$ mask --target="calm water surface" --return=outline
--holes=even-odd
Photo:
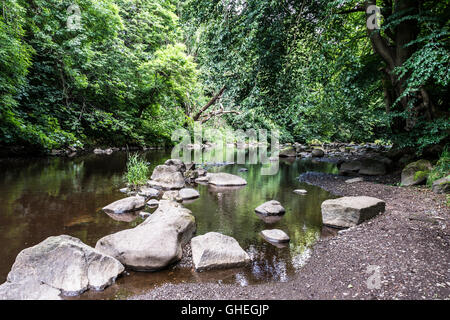
[[[249,183],[240,189],[219,189],[204,185],[195,186],[201,194],[199,199],[183,204],[196,216],[198,236],[213,230],[234,237],[253,259],[252,265],[246,268],[198,273],[188,268],[172,267],[166,270],[150,273],[129,272],[118,279],[116,283],[102,292],[88,291],[77,299],[102,299],[123,298],[132,294],[138,294],[155,286],[168,283],[211,281],[225,283],[237,283],[241,285],[274,281],[287,281],[307,259],[310,246],[323,234],[321,222],[320,204],[333,196],[322,189],[299,182],[297,178],[302,172],[313,171],[335,173],[336,169],[332,163],[303,160],[281,160],[278,174],[271,176],[260,175],[261,165],[232,165],[208,168],[211,173],[221,171],[240,175]],[[0,245],[0,282],[4,281],[18,253],[25,248],[35,245],[50,236],[66,234],[79,238],[86,244],[94,246],[100,237],[135,226],[144,221],[139,217],[130,222],[116,221],[104,213],[100,208],[125,196],[117,190],[125,185],[122,179],[126,164],[126,153],[119,152],[111,155],[88,155],[74,159],[58,158],[8,160],[0,161]],[[254,213],[254,208],[266,201],[274,199],[280,201],[287,213],[277,221],[265,221]],[[259,235],[260,231],[273,228],[283,229],[290,237],[291,241],[286,247],[277,247],[267,242]],[[143,154],[151,164],[151,169],[170,158],[170,154],[163,151],[150,151]],[[305,196],[296,195],[292,191],[299,188],[306,189],[309,193]],[[247,168],[248,172],[238,172],[243,167]]]

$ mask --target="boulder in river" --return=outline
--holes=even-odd
[[[385,201],[376,198],[364,196],[358,196],[356,197],[344,197],[336,199],[327,200],[322,203],[321,207],[323,224],[329,226],[341,228],[347,228],[352,227],[374,217],[380,213],[385,211]]]
[[[296,149],[293,147],[288,147],[281,149],[279,153],[279,157],[296,157],[297,155]]]
[[[167,159],[164,164],[167,166],[172,166],[176,167],[176,170],[182,173],[186,171],[186,166],[182,160],[178,159]]]
[[[129,197],[122,199],[118,200],[104,207],[103,209],[106,213],[119,214],[133,212],[138,211],[144,208],[145,206],[145,198],[138,196],[131,196],[133,197]]]
[[[179,191],[179,196],[184,200],[196,199],[196,198],[200,197],[200,193],[196,190],[191,188],[184,188]]]
[[[280,202],[279,202],[275,200],[271,200],[259,206],[255,209],[255,212],[261,214],[269,216],[279,215],[283,215],[285,213],[285,209],[281,206]]]
[[[307,190],[301,189],[297,189],[293,191],[295,193],[301,195],[305,195],[307,194]]]
[[[5,293],[19,298],[32,298],[41,299],[56,298],[56,290],[63,295],[77,295],[89,289],[102,290],[113,283],[117,277],[124,271],[124,267],[119,261],[88,246],[76,238],[66,235],[50,237],[35,246],[22,250],[17,257],[7,278],[7,282],[0,287],[0,295],[4,288],[8,288],[13,292]]]
[[[311,156],[314,157],[322,157],[326,154],[325,153],[322,149],[318,148],[314,148],[311,153]]]
[[[446,194],[450,192],[450,175],[447,176],[442,178],[434,181],[432,185],[432,191],[439,194]]]
[[[172,201],[160,200],[158,209],[142,223],[134,228],[121,231],[104,237],[99,240],[96,245],[96,249],[106,254],[113,256],[126,266],[139,271],[155,271],[166,267],[175,262],[180,260],[183,252],[182,248],[189,242],[195,232],[196,228],[195,217],[191,215],[191,211]]]
[[[237,186],[246,185],[247,183],[245,179],[236,175],[225,173],[210,173],[206,176],[210,179],[208,179],[208,183],[213,185],[220,186]]]
[[[185,187],[185,180],[183,174],[179,171],[177,166],[173,165],[158,165],[154,170],[152,174],[151,179],[148,183],[150,186],[159,187],[165,189],[165,190],[180,189]]]
[[[210,232],[206,234],[192,238],[191,243],[193,261],[196,271],[237,267],[244,266],[251,262],[251,259],[247,253],[243,250],[239,244],[234,238],[215,232]]]
[[[148,201],[147,204],[150,207],[157,207],[159,205],[159,201],[155,199],[152,199]]]
[[[267,240],[270,242],[289,242],[290,240],[289,236],[283,231],[278,229],[271,229],[269,230],[265,230],[261,231],[261,235]]]
[[[409,164],[402,170],[401,177],[401,184],[404,186],[408,186],[417,185],[422,183],[426,181],[430,172],[432,168],[431,163],[427,160],[419,160]]]

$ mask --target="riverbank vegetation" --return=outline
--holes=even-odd
[[[243,0],[3,0],[0,9],[0,144],[3,149],[45,152],[66,147],[171,145],[171,133],[178,127],[191,128],[194,121],[217,127],[279,129],[282,142],[329,141],[364,142],[377,140],[421,153],[436,149],[438,155],[448,140],[450,127],[448,105],[450,73],[449,22],[448,3],[440,1],[385,0],[381,1],[319,0],[315,1],[293,0],[279,1]],[[366,22],[373,12],[365,13],[373,3],[380,7],[381,29],[367,30]]]

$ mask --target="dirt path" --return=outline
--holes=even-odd
[[[167,284],[141,295],[132,297],[132,299],[450,299],[450,211],[446,204],[446,195],[437,195],[424,188],[406,188],[387,185],[374,182],[361,182],[347,185],[344,177],[320,174],[307,174],[301,178],[306,181],[319,186],[339,196],[349,196],[364,195],[376,197],[386,201],[386,212],[370,221],[330,238],[319,240],[314,246],[312,255],[308,262],[291,281],[284,283],[274,283],[242,287],[238,285],[220,285],[216,283],[180,284],[175,285]],[[399,179],[394,176],[388,176],[378,180],[391,183]],[[380,286],[377,290],[377,272],[375,268],[379,270]]]

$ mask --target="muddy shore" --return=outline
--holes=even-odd
[[[324,174],[307,174],[300,176],[302,180],[321,187],[338,196],[356,196],[363,195],[376,197],[386,201],[386,212],[370,221],[340,233],[336,236],[319,240],[314,246],[309,262],[288,282],[245,286],[208,283],[165,284],[144,294],[130,297],[135,300],[172,299],[291,299],[450,299],[450,209],[446,204],[446,196],[435,194],[423,187],[399,187],[394,185],[399,181],[398,174],[391,175],[351,184],[344,183],[347,177]]]

